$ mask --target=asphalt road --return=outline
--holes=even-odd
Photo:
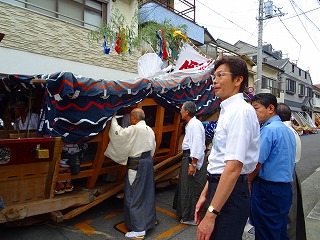
[[[28,226],[15,226],[9,227],[4,225],[0,225],[0,240],[57,240],[118,239],[125,239],[123,232],[126,228],[123,224],[123,201],[114,197],[103,202],[74,218],[63,222],[59,224],[48,220]],[[312,135],[302,136],[302,159],[297,165],[297,171],[302,184],[306,220],[312,217],[312,221],[306,221],[308,231],[311,231],[307,239],[314,240],[319,236],[320,232],[317,232],[320,220],[315,222],[314,215],[316,210],[315,206],[319,205],[320,197],[320,191],[318,191],[320,176],[318,172],[320,165],[320,156],[319,152],[320,134],[314,134]],[[184,240],[195,239],[196,227],[180,224],[175,212],[172,208],[172,203],[174,194],[175,186],[171,186],[162,190],[157,190],[156,195],[156,207],[158,224],[155,229],[148,231],[145,239],[169,239]],[[254,239],[253,235],[245,232],[243,239]]]

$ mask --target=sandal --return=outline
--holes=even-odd
[[[64,190],[66,191],[64,192],[72,192],[74,188],[74,186],[70,183],[72,182],[66,182],[66,185]]]
[[[146,232],[144,231],[140,232],[130,231],[132,232],[127,232],[125,235],[126,238],[138,240],[139,239],[144,239],[145,237]]]
[[[59,183],[56,183],[56,188],[55,186],[54,194],[58,194],[57,195],[65,193],[65,186],[63,182]]]

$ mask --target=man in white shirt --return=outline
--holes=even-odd
[[[124,191],[125,195],[124,202],[124,211],[126,227],[132,231],[125,234],[125,237],[131,239],[144,239],[147,230],[155,227],[156,220],[155,199],[155,186],[153,162],[152,157],[154,154],[156,148],[155,135],[153,131],[145,122],[145,114],[143,110],[139,108],[134,108],[130,114],[130,126],[126,128],[122,128],[118,123],[115,114],[112,119],[109,133],[110,141],[106,151],[105,150],[105,155],[120,164],[127,165],[127,172],[125,180],[125,187]]]
[[[180,112],[183,120],[187,122],[185,129],[185,135],[182,143],[183,157],[181,163],[179,178],[174,198],[173,208],[177,210],[177,214],[180,220],[180,222],[189,225],[197,225],[194,221],[194,216],[196,203],[206,182],[206,164],[204,160],[206,146],[205,145],[205,132],[202,122],[196,118],[196,105],[193,101],[188,101],[183,104]]]
[[[32,113],[28,102],[28,98],[24,96],[19,96],[14,105],[13,108],[15,115],[16,119],[14,124],[13,125],[14,130],[32,130],[37,129],[39,122],[39,115],[35,113]]]
[[[288,223],[287,227],[288,231],[288,236],[290,240],[306,240],[306,233],[303,206],[302,201],[301,184],[294,168],[294,173],[292,185],[292,204],[288,216]],[[282,103],[278,103],[277,108],[277,113],[281,119],[284,124],[291,129],[295,136],[296,144],[296,153],[295,164],[301,159],[301,142],[299,134],[294,130],[291,124],[291,109],[286,104]]]
[[[260,144],[260,129],[258,120],[255,111],[252,106],[245,101],[243,96],[243,92],[248,81],[248,71],[246,62],[239,57],[224,57],[215,62],[214,86],[215,94],[223,100],[220,105],[221,109],[214,137],[212,149],[208,159],[208,171],[207,182],[202,192],[196,207],[195,220],[199,225],[197,231],[197,239],[241,240],[243,232],[250,210],[250,197],[247,174],[251,173],[256,167],[258,160]],[[208,201],[208,208],[204,217],[201,221],[200,217],[202,207],[206,206],[205,201]]]

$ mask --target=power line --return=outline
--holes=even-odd
[[[279,19],[282,24],[283,24],[286,29],[297,43],[299,46],[299,52],[297,61],[297,63],[300,57],[301,47],[301,45],[290,31],[281,19],[279,15],[278,17]]]
[[[300,10],[301,14],[297,15],[297,16],[299,19],[300,21],[299,15],[301,15],[305,16],[306,19],[313,25],[318,29],[319,32],[320,30],[316,24],[309,18],[303,10],[299,8],[299,7],[294,1],[290,1],[293,8],[294,8],[293,5],[293,3],[296,7],[297,8]],[[316,9],[320,9],[320,7],[318,8]],[[296,14],[297,14],[297,13],[295,10]]]
[[[298,7],[300,9],[301,13],[284,19],[282,20],[285,21],[293,18],[298,17],[301,15],[305,15],[305,17],[309,19],[306,14],[307,13],[309,13],[316,10],[320,9],[320,7],[307,11],[303,12],[305,11],[303,11]],[[318,25],[314,24],[310,19],[309,21],[317,28],[320,32],[320,29],[316,26]],[[269,24],[274,24],[279,22],[280,21],[276,21],[272,23]]]
[[[248,33],[251,34],[251,33],[244,28],[234,22],[226,17],[225,17],[208,6],[198,0],[196,1],[213,12],[221,17],[235,25],[243,30]]]
[[[319,52],[320,52],[319,48],[317,46],[311,37],[309,33],[305,27],[299,16],[298,17],[298,18],[307,34],[314,45]],[[294,6],[295,5],[297,6],[295,2],[292,0],[290,0],[290,2],[293,8],[296,13],[297,14],[296,10]]]
[[[250,34],[250,35],[246,41],[247,43],[251,38],[253,36],[257,37],[254,33],[256,32],[257,26],[255,28],[253,32],[251,32],[251,33],[237,24],[233,22],[233,21],[223,16],[219,13],[212,9],[208,6],[204,4],[198,0],[197,1],[197,2],[204,6],[221,17],[227,20],[238,27]],[[218,28],[222,28],[224,27],[220,27],[206,24],[201,24],[201,25],[214,27]],[[243,44],[239,49],[238,51],[240,51],[244,46]],[[226,28],[225,28],[223,29],[228,29]]]

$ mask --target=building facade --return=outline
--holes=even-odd
[[[114,80],[129,79],[137,76],[137,60],[140,56],[141,52],[134,51],[132,55],[128,55],[123,58],[113,51],[108,55],[103,54],[102,41],[97,42],[89,41],[88,36],[90,30],[98,28],[100,25],[109,21],[112,14],[112,9],[116,8],[127,17],[128,23],[138,8],[138,1],[134,0],[119,0],[115,1],[103,0],[13,0],[0,0],[0,31],[4,36],[0,43],[0,74],[24,74],[28,75],[53,73],[63,71],[68,71],[75,74],[96,79],[102,78]]]
[[[315,123],[318,129],[320,129],[320,84],[315,84],[317,85],[313,85],[313,89],[314,95],[312,100],[313,110],[313,114],[312,119]]]
[[[293,113],[294,119],[299,129],[303,130],[306,132],[315,131],[315,124],[312,120],[314,114],[313,111],[312,101],[313,97],[313,89],[312,80],[309,72],[302,69],[292,62],[287,58],[283,59],[281,51],[275,51],[270,43],[263,46],[262,57],[262,62],[263,70],[260,92],[269,92],[277,96],[279,102],[283,102],[289,106]],[[241,41],[238,41],[235,45],[239,50],[237,51],[249,55],[256,63],[257,59],[257,47],[254,46]],[[272,76],[268,75],[267,66],[273,67],[277,71],[276,76]]]

